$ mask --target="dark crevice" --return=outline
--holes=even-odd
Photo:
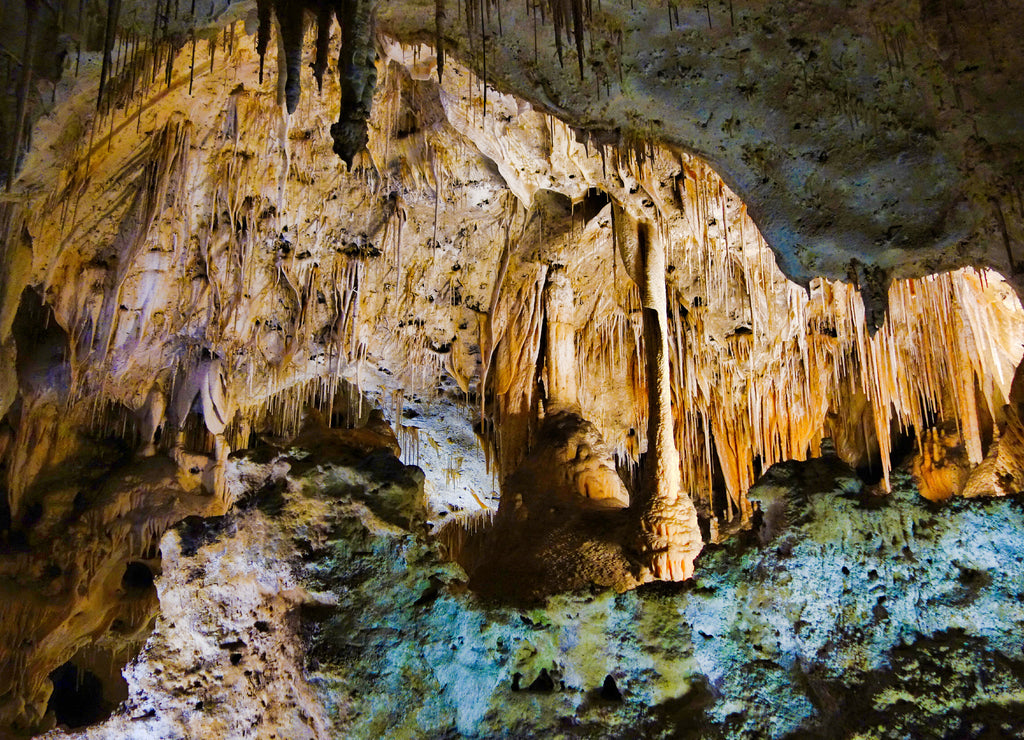
[[[99,722],[109,716],[114,707],[104,697],[103,683],[97,675],[69,661],[58,668],[49,675],[54,687],[47,708],[55,713],[57,723],[71,729],[82,728]]]

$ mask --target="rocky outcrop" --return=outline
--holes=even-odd
[[[984,461],[970,472],[964,471],[961,475],[964,480],[962,488],[956,491],[966,497],[1014,495],[1024,490],[1024,398],[1024,363],[1015,374],[1005,412],[1005,424],[999,436],[993,443]]]
[[[0,612],[0,725],[4,732],[30,733],[51,727],[62,715],[61,703],[51,701],[51,676],[64,666],[103,683],[99,693],[112,708],[118,701],[119,668],[144,644],[158,606],[152,582],[161,565],[156,543],[167,528],[188,516],[210,516],[224,512],[223,500],[202,492],[186,493],[178,479],[178,468],[168,458],[149,458],[118,466],[108,474],[94,470],[103,449],[82,448],[63,464],[79,473],[68,479],[50,474],[44,484],[50,489],[44,503],[35,503],[26,514],[33,519],[8,536],[0,556],[0,580],[5,596]],[[100,698],[88,710],[102,712]]]
[[[1024,519],[1017,501],[957,502],[938,509],[919,499],[906,470],[894,473],[894,494],[882,498],[865,490],[851,469],[832,456],[774,467],[752,493],[764,512],[763,522],[744,538],[704,550],[692,584],[653,584],[625,593],[597,589],[560,595],[524,609],[495,605],[466,592],[462,570],[440,559],[436,544],[407,522],[407,512],[422,506],[422,477],[382,449],[340,466],[312,450],[264,448],[236,461],[247,493],[225,518],[184,523],[162,539],[163,571],[156,583],[162,610],[146,647],[126,670],[131,696],[111,719],[74,737],[141,738],[158,736],[313,737],[404,735],[494,735],[710,737],[866,734],[872,736],[1012,734],[1021,730],[1022,649],[1017,637],[1024,613],[1019,605]]]

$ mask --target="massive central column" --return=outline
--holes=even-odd
[[[648,402],[647,452],[644,466],[643,489],[639,498],[639,530],[636,544],[644,562],[656,580],[684,580],[693,574],[693,563],[703,546],[695,508],[689,495],[681,489],[679,453],[675,445],[668,348],[665,248],[661,235],[654,232],[648,223],[635,221],[621,208],[614,206],[615,210],[615,230],[620,252],[631,278],[639,285],[643,310],[644,356]]]

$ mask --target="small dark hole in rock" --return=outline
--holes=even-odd
[[[110,709],[104,701],[102,681],[90,671],[81,669],[69,661],[58,668],[49,675],[54,687],[47,707],[54,712],[58,723],[72,729],[83,727],[100,721],[109,715]]]
[[[532,682],[528,688],[529,691],[549,693],[554,691],[555,685],[553,680],[546,669],[542,669],[537,678]]]
[[[154,575],[150,568],[144,563],[136,561],[128,563],[122,578],[122,587],[127,591],[137,591],[146,590],[154,586]]]
[[[601,698],[610,701],[622,701],[622,697],[621,693],[618,689],[613,677],[609,673],[605,679],[601,689]]]

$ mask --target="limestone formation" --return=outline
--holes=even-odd
[[[935,634],[966,623],[956,613],[984,593],[1013,601],[1011,560],[1002,576],[966,566],[955,579],[946,547],[966,551],[971,537],[948,534],[928,545],[947,569],[942,593],[865,605],[879,582],[907,592],[928,574],[916,565],[917,526],[948,516],[974,533],[988,510],[1017,531],[1011,502],[990,501],[1024,491],[1024,352],[1021,62],[1024,15],[975,0],[729,3],[286,0],[23,2],[0,7],[0,592],[0,732],[31,733],[72,722],[63,698],[92,685],[90,723],[133,693],[104,733],[198,734],[324,736],[339,728],[470,733],[491,711],[460,704],[453,721],[427,719],[444,710],[410,699],[409,725],[362,723],[339,707],[346,650],[402,650],[379,615],[365,644],[347,643],[355,600],[319,635],[302,631],[368,581],[395,600],[397,619],[439,603],[465,622],[458,646],[411,661],[472,664],[482,625],[474,598],[546,611],[595,588],[628,623],[628,599],[670,599],[655,621],[685,620],[696,662],[727,629],[685,599],[714,581],[730,595],[691,597],[718,614],[747,592],[753,604],[730,625],[747,657],[699,673],[728,696],[709,723],[726,734],[816,733],[839,711],[833,664],[816,657],[889,613],[927,658],[953,650]],[[584,692],[610,685],[637,722],[647,705],[671,715],[684,693],[641,688],[610,665],[577,669],[535,644],[484,669],[485,674],[595,723]],[[817,574],[833,603],[855,586],[854,613],[829,614],[778,580],[773,585],[811,611],[776,635],[756,604],[773,598],[723,572],[767,583],[794,551],[810,571],[841,560],[849,546],[873,564],[854,586]],[[724,706],[758,693],[736,674],[767,677],[794,696],[774,726],[754,709],[731,721]],[[891,639],[860,667],[858,693],[881,665],[903,666]],[[186,625],[202,570],[202,631],[192,636]],[[819,498],[815,474],[842,465],[851,469]],[[873,702],[891,712],[900,702],[895,680]],[[549,730],[550,706],[523,723],[524,732]],[[773,485],[789,471],[805,471],[783,497]],[[304,663],[299,644],[322,656],[330,671]],[[1000,630],[1017,633],[1016,612],[1006,605]],[[258,684],[262,669],[281,691],[270,697]],[[119,672],[141,648],[127,689]],[[217,676],[247,698],[226,701]],[[326,585],[318,596],[290,568]],[[244,599],[220,593],[244,582]]]
[[[144,650],[126,667],[127,699],[111,718],[95,726],[48,738],[260,737],[492,736],[510,731],[568,739],[582,734],[685,737],[826,735],[837,729],[872,737],[1012,735],[1020,730],[1023,653],[1015,626],[1024,616],[1024,607],[1015,596],[1024,573],[1024,516],[1019,505],[1003,498],[986,505],[960,500],[941,511],[920,498],[905,467],[894,472],[894,492],[882,505],[826,446],[820,459],[774,467],[750,494],[770,515],[754,533],[701,554],[697,589],[662,583],[623,593],[583,589],[522,608],[484,601],[465,588],[464,572],[440,558],[435,539],[402,525],[398,510],[422,510],[422,477],[384,451],[340,460],[321,454],[315,464],[304,464],[305,449],[260,447],[233,459],[241,489],[239,504],[223,518],[186,520],[163,537],[159,616]]]
[[[571,282],[562,269],[548,272],[544,296],[546,340],[546,398],[549,409],[578,407],[576,347],[574,294]]]

